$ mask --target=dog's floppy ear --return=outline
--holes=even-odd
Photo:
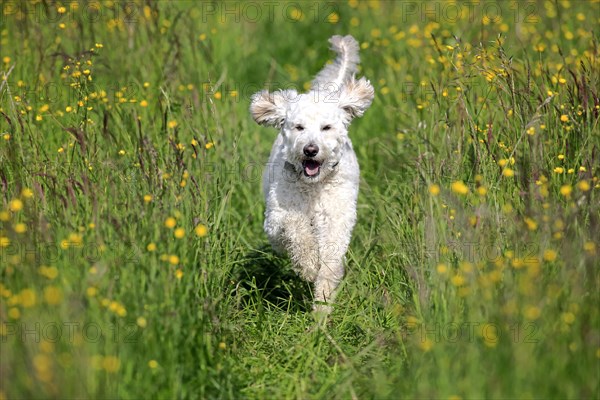
[[[374,97],[374,89],[370,82],[364,77],[358,80],[352,79],[346,82],[340,91],[339,100],[339,106],[347,113],[349,122],[356,117],[361,117],[370,106]]]
[[[288,103],[295,100],[298,95],[295,90],[280,90],[270,93],[264,90],[253,95],[251,100],[250,111],[254,120],[260,125],[271,126],[278,128],[282,126],[285,120],[287,107]]]

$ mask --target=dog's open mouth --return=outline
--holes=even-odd
[[[320,171],[321,164],[318,162],[314,160],[309,159],[302,162],[304,175],[308,177],[315,177],[319,175]]]

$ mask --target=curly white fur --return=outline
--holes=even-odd
[[[264,229],[274,249],[289,254],[294,268],[304,279],[314,283],[315,311],[330,312],[336,289],[343,277],[345,257],[356,220],[356,206],[359,184],[359,166],[347,131],[352,119],[363,115],[370,106],[374,96],[374,88],[364,77],[356,81],[354,77],[359,60],[357,41],[350,36],[333,36],[330,41],[338,56],[334,63],[328,65],[317,75],[309,92],[302,95],[293,90],[277,91],[273,93],[262,91],[252,97],[250,111],[256,123],[281,129],[272,148],[268,164],[263,176],[263,189],[266,199],[266,207]]]

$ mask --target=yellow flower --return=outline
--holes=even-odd
[[[178,126],[178,124],[176,120],[172,120],[168,122],[168,127],[170,128],[174,128]]]
[[[562,321],[569,325],[574,323],[576,318],[574,314],[570,312],[566,312],[561,315]]]
[[[154,252],[157,248],[157,245],[154,243],[149,243],[147,246],[147,250],[150,252]]]
[[[175,272],[175,275],[178,280],[180,280],[183,276],[184,274],[182,270],[181,269],[177,269]]]
[[[556,167],[555,169],[554,167],[554,172],[558,174],[560,174],[564,173],[564,168],[562,167]]]
[[[68,239],[67,241],[69,246],[77,247],[81,247],[83,244],[83,237],[80,235],[76,233],[71,233],[70,235],[69,233]]]
[[[9,209],[14,212],[18,212],[18,211],[22,210],[23,206],[23,202],[19,199],[14,199],[9,202]]]
[[[25,233],[27,230],[27,228],[25,224],[23,223],[16,223],[14,227],[14,231],[17,233]]]
[[[485,196],[487,193],[487,188],[484,186],[480,186],[477,188],[477,192],[479,196]]]
[[[19,299],[21,304],[24,308],[28,308],[33,307],[36,303],[36,295],[34,291],[30,289],[23,289],[19,294]]]
[[[153,200],[153,196],[149,194],[145,194],[147,195],[144,195],[143,199],[145,203],[148,203],[152,201]]]
[[[38,270],[38,273],[43,276],[50,280],[51,280],[55,279],[58,275],[59,273],[57,268],[56,267],[52,267],[40,266]]]
[[[141,102],[139,103],[141,107],[146,107],[148,106],[148,102],[145,100],[141,100],[143,101],[139,101]]]
[[[176,230],[175,228],[174,234],[175,238],[181,239],[182,238],[185,236],[185,232],[184,228],[177,228]]]
[[[425,352],[429,352],[433,347],[433,341],[427,338],[420,340],[418,347]]]
[[[336,12],[332,12],[328,15],[327,20],[328,22],[332,24],[337,24],[335,23],[339,22],[339,16]]]
[[[33,197],[34,194],[32,190],[28,188],[23,188],[21,192],[21,196],[23,196],[25,198],[29,198]]]
[[[565,197],[570,197],[570,196],[572,192],[572,186],[570,185],[562,185],[560,189],[560,193]]]
[[[110,373],[113,373],[118,371],[120,367],[120,362],[118,358],[114,356],[107,356],[102,359],[102,368],[106,371]]]
[[[175,265],[179,264],[180,259],[179,258],[177,255],[170,255],[168,258],[169,263],[173,265]]]
[[[464,277],[462,275],[458,274],[456,275],[454,275],[451,279],[451,281],[454,286],[460,286],[464,285],[466,281]]]
[[[586,252],[591,255],[595,254],[596,247],[595,243],[591,241],[588,241],[584,243],[583,247]]]
[[[430,194],[433,196],[435,196],[439,195],[440,191],[440,186],[436,184],[431,184],[428,189]]]
[[[541,315],[541,311],[538,307],[534,306],[529,306],[525,308],[524,313],[525,318],[526,318],[530,320],[534,320],[538,319]]]
[[[59,304],[62,300],[62,292],[60,288],[53,286],[49,286],[44,289],[44,299],[48,305],[55,305]]]
[[[108,305],[109,310],[115,312],[119,309],[120,305],[117,301],[111,301]]]
[[[141,316],[136,319],[136,321],[137,325],[142,328],[145,328],[147,325],[147,320],[142,316]]]
[[[560,160],[564,160],[565,156],[562,154],[560,154],[556,157]]]
[[[507,168],[503,170],[502,175],[506,177],[513,177],[515,175],[514,170],[510,169],[511,168]]]
[[[441,263],[437,265],[436,269],[439,274],[443,275],[447,273],[448,272],[448,268],[445,264]]]
[[[125,317],[127,314],[127,312],[124,306],[120,304],[119,304],[116,310],[117,315],[119,315],[121,317]]]
[[[545,261],[551,262],[555,261],[557,259],[558,253],[554,250],[550,249],[546,249],[543,254],[543,257]]]
[[[212,148],[214,145],[214,143],[212,142],[208,142],[207,144],[206,142],[205,149],[207,149],[207,150]]]
[[[505,167],[506,165],[510,163],[510,165],[514,165],[516,161],[514,157],[510,157],[510,159],[501,159],[498,161],[498,165],[501,167]]]
[[[148,364],[149,368],[154,369],[158,368],[159,365],[157,361],[153,359],[148,362]]]
[[[568,115],[564,114],[560,116],[560,120],[563,122],[568,122],[569,120],[569,119]]]
[[[409,328],[416,328],[420,323],[419,319],[417,317],[410,315],[406,318],[407,326]]]
[[[196,235],[200,237],[204,237],[207,236],[208,232],[208,228],[204,225],[202,224],[200,224],[196,226],[195,230],[194,230]]]
[[[8,247],[10,244],[10,240],[9,238],[4,236],[0,236],[0,248]]]
[[[469,191],[468,187],[461,181],[456,181],[451,184],[451,188],[452,192],[462,195],[466,195]]]
[[[220,91],[218,91],[214,93],[214,97],[216,100],[220,100],[222,97],[222,95]]]
[[[578,182],[577,186],[580,191],[586,192],[590,190],[590,185],[588,181],[587,180],[583,180],[579,182]]]
[[[175,218],[171,217],[168,217],[165,221],[165,226],[170,229],[174,228],[176,226],[176,222]]]
[[[97,288],[93,287],[88,287],[86,290],[86,295],[89,297],[94,297],[96,296],[98,292]]]
[[[15,320],[20,318],[20,312],[18,308],[14,307],[13,307],[9,309],[8,314],[8,315],[10,318]]]
[[[499,340],[499,336],[497,330],[498,329],[486,329],[482,332],[484,332],[483,336],[484,344],[488,347],[493,348],[497,346]]]
[[[530,231],[534,231],[536,230],[538,225],[537,224],[534,220],[528,217],[523,221],[526,223],[527,227]]]

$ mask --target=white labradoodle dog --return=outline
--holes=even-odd
[[[315,310],[329,313],[337,286],[344,276],[345,256],[356,220],[356,206],[359,184],[359,167],[348,133],[348,128],[353,118],[362,116],[369,107],[374,97],[374,90],[368,79],[354,79],[359,61],[358,44],[354,38],[349,36],[334,36],[329,40],[337,56],[335,62],[328,65],[316,76],[308,93],[299,94],[294,90],[280,90],[272,93],[262,91],[253,95],[250,109],[253,119],[259,124],[279,128],[280,132],[275,141],[263,179],[263,188],[266,199],[266,207],[264,228],[274,249],[278,252],[288,252],[295,270],[303,278],[314,283]]]

